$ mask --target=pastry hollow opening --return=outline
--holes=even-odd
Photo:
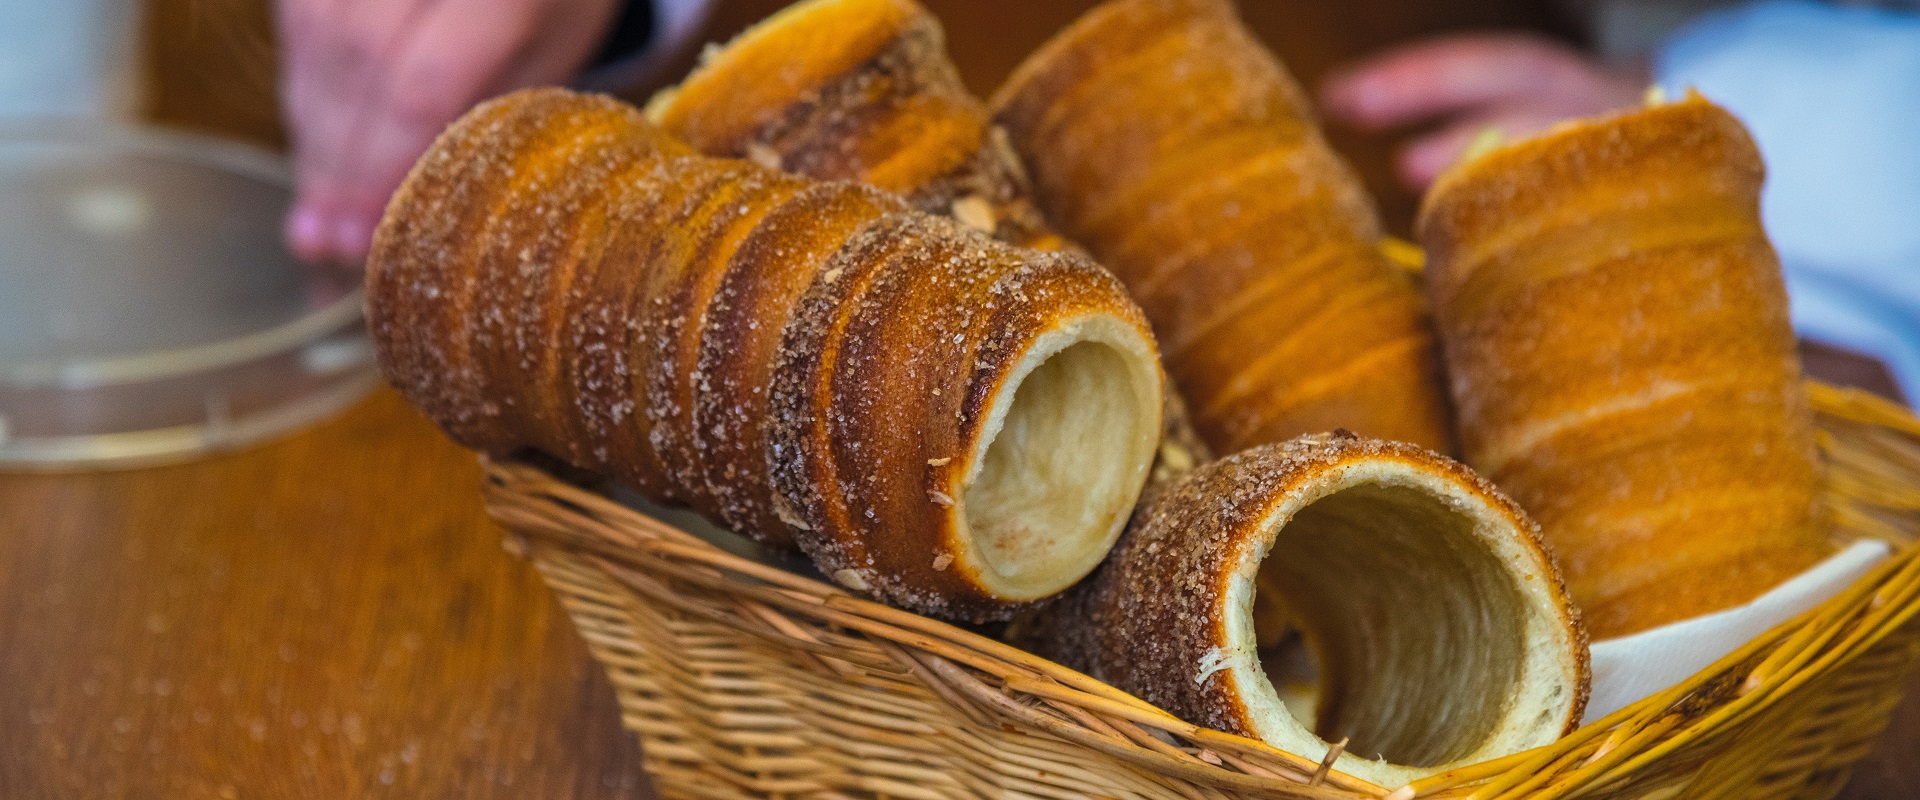
[[[961,528],[981,585],[1009,600],[1037,599],[1059,592],[1085,576],[1105,557],[1130,514],[1158,445],[1161,393],[1150,344],[1115,322],[1116,335],[1087,338],[1088,331],[1056,331],[1042,336],[997,395],[986,429],[987,438],[959,504]]]
[[[1296,720],[1324,742],[1348,738],[1348,753],[1407,767],[1436,767],[1468,757],[1485,746],[1507,720],[1527,657],[1526,611],[1514,576],[1475,528],[1483,522],[1421,486],[1367,480],[1341,488],[1295,511],[1278,531],[1269,554],[1260,563],[1253,605],[1255,626],[1273,643],[1271,609],[1279,606],[1298,629],[1319,678],[1311,703],[1293,702],[1293,709],[1312,708],[1311,718]],[[1268,651],[1263,659],[1271,686],[1299,688],[1298,659]]]

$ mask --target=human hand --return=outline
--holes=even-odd
[[[1422,189],[1460,156],[1480,133],[1493,126],[1510,139],[1538,132],[1560,121],[1637,105],[1650,76],[1644,66],[1609,67],[1564,44],[1536,36],[1515,34],[1480,34],[1438,38],[1388,51],[1336,71],[1323,84],[1322,99],[1331,117],[1363,129],[1372,130],[1439,120],[1439,128],[1415,139],[1398,153],[1396,166],[1402,180],[1412,188]]]
[[[296,198],[286,220],[285,236],[292,251],[308,261],[358,264],[368,251],[374,229],[393,190],[443,127],[480,100],[517,88],[569,81],[594,53],[612,24],[619,0],[277,0],[282,47],[282,102],[293,140]]]

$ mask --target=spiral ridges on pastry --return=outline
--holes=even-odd
[[[947,220],[911,211],[903,200],[868,186],[810,181],[746,162],[695,155],[617,100],[556,90],[527,90],[484,104],[454,124],[422,158],[388,208],[369,261],[368,304],[376,346],[389,379],[463,444],[498,454],[529,447],[629,483],[651,498],[688,504],[713,519],[771,544],[795,543],[843,585],[927,612],[965,619],[995,619],[1061,590],[1094,567],[1122,526],[1154,455],[1161,399],[1154,345],[1143,317],[1109,273],[1078,256],[1022,251]]]
[[[1446,451],[1451,438],[1434,337],[1415,282],[1384,259],[1377,216],[1357,178],[1321,137],[1306,99],[1273,56],[1245,29],[1226,0],[1114,0],[1089,12],[1027,59],[993,98],[995,115],[1029,170],[1040,207],[1059,231],[1084,246],[1123,280],[1152,320],[1172,375],[1204,440],[1220,453],[1340,427]]]

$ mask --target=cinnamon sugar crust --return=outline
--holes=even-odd
[[[1145,308],[1161,340],[1169,372],[1189,405],[1202,438],[1221,453],[1336,427],[1446,450],[1452,442],[1433,333],[1417,287],[1381,255],[1379,220],[1357,179],[1321,137],[1305,96],[1272,55],[1251,36],[1225,0],[1113,0],[1086,14],[1026,60],[992,100],[995,118],[1025,160],[1045,217],[1116,273]]]
[[[1352,738],[1335,769],[1390,787],[1460,764],[1481,761],[1551,742],[1579,724],[1589,682],[1586,636],[1535,527],[1511,501],[1460,464],[1410,445],[1358,438],[1343,431],[1261,446],[1203,466],[1148,499],[1100,572],[1042,613],[1033,638],[1051,655],[1197,724],[1255,737],[1315,761],[1326,755],[1328,739]],[[1260,663],[1253,609],[1259,584],[1281,593],[1293,623],[1302,627],[1321,664],[1320,717],[1310,725],[1289,715]]]
[[[1031,202],[1027,178],[1001,132],[994,129],[983,104],[966,89],[945,51],[944,34],[936,18],[912,0],[805,0],[786,9],[711,52],[680,86],[657,95],[646,110],[664,129],[707,154],[741,158],[809,177],[863,182],[904,195],[919,210],[953,217],[1009,242],[1054,250],[1067,244],[1048,229]]]
[[[905,202],[868,186],[810,181],[748,162],[693,155],[618,101],[559,90],[528,90],[484,104],[451,127],[422,159],[387,211],[370,262],[368,302],[379,352],[389,379],[465,445],[497,453],[534,448],[581,468],[625,479],[653,499],[682,502],[768,544],[796,544],[848,587],[927,613],[969,620],[998,619],[1066,588],[1092,568],[1117,536],[1154,458],[1162,400],[1154,344],[1143,316],[1109,274],[1082,257],[1020,250],[947,220],[910,211]],[[969,491],[975,486],[1040,486],[1036,492]],[[1014,569],[998,553],[1019,550]]]
[[[1442,176],[1425,202],[1418,228],[1431,259],[1426,273],[1444,343],[1466,457],[1536,515],[1561,558],[1573,594],[1599,637],[1617,636],[1745,603],[1827,554],[1817,513],[1819,465],[1778,261],[1761,226],[1758,200],[1764,169],[1752,140],[1730,113],[1698,98],[1567,125],[1538,138],[1495,150]]]
[[[986,613],[965,597],[962,586],[985,582],[1005,585],[1003,599],[1038,593],[1014,581],[991,581],[992,566],[964,512],[996,429],[995,411],[1011,407],[1006,392],[1021,377],[1022,355],[1055,332],[1111,352],[1147,356],[1144,318],[1120,318],[1108,310],[1123,290],[1108,274],[1076,256],[1017,250],[939,217],[903,216],[863,231],[846,245],[834,277],[811,286],[788,333],[774,387],[774,446],[782,455],[773,475],[779,496],[792,502],[786,513],[814,531],[888,529],[889,538],[800,536],[800,543],[828,575],[850,572],[877,591],[922,609],[944,603],[938,614],[967,617]],[[1056,443],[1075,453],[1103,439],[1123,446],[1116,451],[1088,451],[1095,461],[1151,460],[1158,437],[1157,374],[1128,371],[1125,381],[1083,387],[1081,403],[1107,402],[1111,394],[1126,398],[1117,414],[1133,431],[1117,440],[1088,429],[1089,441]],[[1076,525],[1088,538],[1076,545],[1062,530],[1060,546],[1083,553],[1067,570],[1085,576],[1117,537],[1145,474],[1078,463],[1078,475],[1108,474],[1128,485],[1124,505],[1090,495],[1070,499],[1067,506],[1091,503],[1095,516]],[[913,447],[877,448],[870,439],[877,436],[915,442]],[[927,552],[956,559],[948,569],[932,570]],[[852,308],[852,314],[827,315],[811,309]],[[911,537],[924,545],[896,548],[899,537]],[[1063,424],[1081,427],[1076,414]],[[1051,447],[1035,441],[1036,455]],[[929,426],[929,418],[954,423]]]
[[[1032,201],[1031,182],[1004,132],[992,124],[983,104],[966,89],[946,52],[942,28],[934,16],[913,0],[802,0],[711,51],[679,86],[659,93],[647,106],[647,115],[671,133],[710,155],[740,158],[812,178],[857,181],[900,194],[917,210],[942,215],[1011,243],[1043,250],[1083,251],[1048,227]],[[1169,475],[1211,457],[1176,393],[1168,390],[1163,447],[1169,455],[1156,466],[1155,475]]]

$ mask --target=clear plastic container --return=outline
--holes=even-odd
[[[364,329],[358,279],[351,271],[315,269],[297,262],[280,243],[280,220],[290,200],[286,167],[279,157],[244,145],[188,134],[99,125],[0,125],[0,469],[64,469],[149,465],[242,446],[310,424],[358,399],[377,383],[377,373]]]

